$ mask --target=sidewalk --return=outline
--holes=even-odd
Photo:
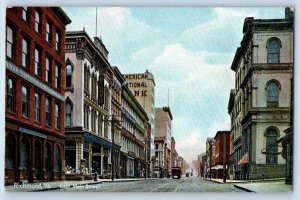
[[[116,182],[126,182],[139,181],[146,180],[143,178],[134,178],[130,179],[116,179],[113,181],[110,179],[98,179],[98,181],[91,180],[79,181],[66,181],[68,180],[60,181],[45,182],[31,183],[26,183],[20,184],[16,183],[13,185],[5,186],[5,190],[8,192],[25,192],[44,191],[48,191],[55,190],[63,188],[84,187],[88,185],[92,185],[105,183]],[[155,178],[147,178],[147,180],[152,180]]]
[[[283,193],[292,192],[292,185],[287,185],[286,186],[285,181],[278,181],[272,182],[268,181],[270,182],[258,182],[246,183],[234,184],[234,187],[241,189],[248,192],[263,193]]]

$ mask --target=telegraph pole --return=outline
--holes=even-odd
[[[114,119],[114,115],[112,115],[111,126],[112,124],[112,148],[111,153],[112,169],[112,175],[111,177],[113,182],[114,180],[115,167],[114,154],[114,121],[115,123]]]
[[[226,160],[226,133],[224,130],[223,135],[223,146],[224,144],[223,149],[223,182],[226,182],[226,162],[225,164]]]

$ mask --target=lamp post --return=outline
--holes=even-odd
[[[111,158],[112,166],[111,173],[111,177],[112,181],[114,181],[115,165],[114,152],[113,154],[114,150],[114,124],[117,122],[123,122],[120,120],[116,120],[114,117],[114,113],[111,117],[111,120],[107,120],[111,122],[112,128],[112,143]]]

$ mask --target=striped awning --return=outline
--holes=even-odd
[[[246,164],[249,163],[249,157],[247,152],[242,158],[241,160],[240,158],[240,162],[239,160],[238,165],[242,164]]]

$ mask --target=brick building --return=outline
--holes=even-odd
[[[52,180],[63,179],[64,153],[64,115],[65,69],[65,50],[64,46],[65,28],[71,21],[61,8],[53,7],[49,8],[33,7],[15,7],[7,9],[6,22],[6,86],[5,141],[5,184],[10,184],[17,181]]]
[[[212,166],[214,178],[222,178],[223,176],[223,168],[225,163],[226,174],[227,172],[227,171],[229,163],[230,143],[230,131],[218,131],[215,136],[214,139],[215,146],[213,154],[214,156]],[[225,156],[224,154],[225,152]]]

